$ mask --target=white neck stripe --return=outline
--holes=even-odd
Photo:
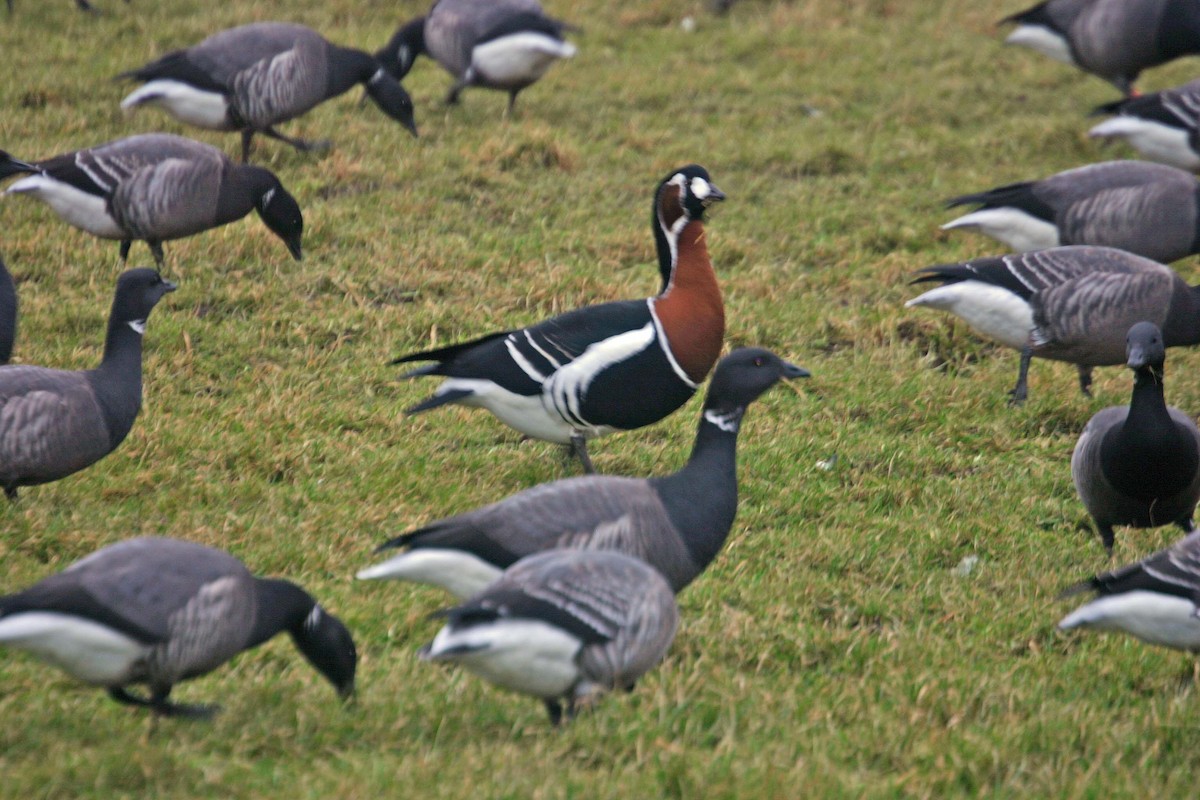
[[[698,384],[691,380],[687,374],[679,364],[670,348],[669,342],[655,309],[655,298],[651,298],[647,301],[659,344],[666,356],[668,361],[676,375],[688,386],[694,390],[698,388]]]
[[[140,335],[144,334],[146,322],[145,318],[140,320],[132,320],[127,323],[130,328]]]

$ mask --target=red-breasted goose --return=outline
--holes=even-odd
[[[1151,321],[1163,331],[1166,347],[1200,344],[1200,287],[1189,287],[1173,270],[1161,264],[1114,248],[1072,246],[936,266],[922,270],[912,283],[933,282],[943,284],[905,303],[909,307],[927,307],[948,311],[963,319],[973,330],[1022,352],[1018,381],[1011,394],[1013,404],[1021,404],[1027,396],[1027,371],[1033,356],[1077,364],[1082,393],[1089,394],[1092,367],[1121,364],[1126,362],[1125,336],[1136,322]]]
[[[146,240],[160,269],[163,261],[162,242],[188,236],[241,219],[254,209],[272,232],[284,241],[295,260],[301,259],[302,213],[297,203],[272,172],[260,167],[236,164],[217,148],[187,138],[165,134],[140,134],[28,164],[0,151],[0,180],[16,174],[32,173],[10,185],[5,194],[27,194],[44,202],[64,221],[99,238],[119,240],[121,260],[126,261],[133,240]]]
[[[461,598],[472,595],[497,578],[501,571],[526,555],[558,547],[616,550],[641,558],[662,573],[677,593],[695,579],[718,554],[730,531],[737,509],[736,442],[746,407],[779,380],[808,376],[808,372],[760,348],[742,348],[734,351],[719,363],[710,384],[691,457],[683,469],[669,477],[642,479],[605,476],[576,477],[540,485],[488,506],[440,520],[387,542],[380,550],[403,547],[403,553],[358,573],[359,579],[401,579],[441,586]]]
[[[58,480],[93,464],[116,449],[130,431],[140,409],[142,394],[142,337],[149,314],[163,296],[177,287],[151,269],[134,269],[121,275],[117,283],[100,367],[86,371],[65,371],[25,365],[0,366],[0,483],[9,499],[16,500],[18,487],[36,485]]]
[[[1051,58],[1077,67],[1111,83],[1126,95],[1134,94],[1134,84],[1142,70],[1188,55],[1200,53],[1200,5],[1193,0],[1049,0],[1003,19],[1002,23],[1015,23],[1018,27],[1006,38],[1006,43],[1026,46]]]
[[[948,207],[979,203],[981,207],[942,226],[944,230],[961,229],[981,232],[1020,252],[1069,245],[1096,245],[1119,248],[1166,264],[1200,251],[1200,184],[1191,173],[1165,165],[1136,161],[1113,161],[1084,166],[1035,181],[1010,184],[980,193],[959,196],[948,201]]]
[[[448,621],[431,644],[420,650],[424,660],[457,662],[498,686],[543,699],[553,725],[574,714],[578,701],[588,702],[604,691],[620,688],[631,692],[636,681],[663,659],[673,640],[678,623],[678,611],[672,590],[658,573],[641,561],[619,553],[572,550],[554,550],[523,558],[504,572],[495,582],[460,606],[440,612]]]
[[[1106,550],[1111,554],[1114,540],[1113,525],[1149,528],[1174,523],[1186,532],[1193,530],[1193,514],[1200,497],[1200,431],[1189,415],[1165,403],[1163,381],[1166,348],[1160,331],[1153,323],[1141,322],[1130,328],[1127,339],[1127,365],[1136,375],[1130,405],[1105,408],[1091,418],[1075,446],[1071,463],[1073,480],[1082,501],[1095,522]]]
[[[206,718],[219,707],[176,704],[167,700],[175,684],[208,673],[235,656],[287,630],[302,655],[346,698],[353,692],[357,653],[348,629],[301,588],[285,580],[254,577],[242,563],[224,551],[172,538],[138,538],[107,546],[25,590],[0,597],[0,645],[25,650],[87,684],[106,688],[115,701],[150,708],[155,714]],[[146,684],[150,695],[144,699],[128,692],[126,686]]]
[[[1200,651],[1200,532],[1192,532],[1179,542],[1136,563],[1095,577],[1067,589],[1061,598],[1090,591],[1099,594],[1096,598],[1064,617],[1057,626],[1063,631],[1084,628],[1125,632],[1148,643],[1193,652]]]
[[[383,112],[416,135],[412,102],[407,93],[370,53],[332,44],[312,29],[292,23],[258,22],[218,32],[191,47],[170,52],[150,64],[118,75],[145,83],[120,103],[127,111],[143,105],[158,105],[180,121],[205,129],[242,132],[242,162],[248,161],[252,137],[260,132],[303,151],[328,148],[331,141],[309,142],[283,135],[274,126],[304,114],[317,105],[362,84],[367,94]]]
[[[1094,138],[1124,140],[1146,158],[1193,172],[1200,170],[1200,78],[1181,86],[1140,97],[1128,98],[1098,107],[1094,114],[1111,114],[1116,116],[1093,127],[1088,134]]]
[[[436,0],[428,15],[405,23],[375,56],[398,81],[404,78],[419,55],[426,54],[433,58],[456,79],[446,99],[447,104],[456,103],[463,88],[474,86],[506,91],[509,95],[507,110],[511,114],[518,93],[541,78],[555,61],[573,56],[577,48],[562,37],[571,26],[546,16],[537,0]]]
[[[689,165],[669,174],[655,189],[652,222],[662,278],[661,293],[646,300],[620,301],[585,307],[519,330],[495,333],[464,343],[403,356],[392,363],[435,361],[405,374],[405,378],[436,374],[447,378],[433,396],[407,410],[410,415],[450,403],[487,408],[504,423],[533,438],[570,445],[591,473],[585,439],[656,423],[687,401],[715,364],[723,345],[724,305],[706,246],[703,215],[711,203],[725,199],[701,166]]]

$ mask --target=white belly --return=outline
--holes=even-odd
[[[1006,37],[1005,43],[1024,46],[1060,62],[1072,65],[1076,63],[1065,38],[1046,27],[1039,25],[1020,25]]]
[[[1067,630],[1079,627],[1125,632],[1149,643],[1189,651],[1200,651],[1200,620],[1195,615],[1196,605],[1182,598],[1145,591],[1136,591],[1099,598],[1081,607],[1065,617],[1059,624],[1060,629]]]
[[[29,652],[85,683],[102,686],[112,686],[127,683],[136,664],[145,657],[149,647],[103,625],[74,616],[47,612],[29,612],[15,614],[0,619],[0,644]]]
[[[5,194],[29,194],[47,204],[58,216],[69,224],[98,237],[110,239],[125,239],[126,234],[108,213],[105,199],[82,191],[67,184],[39,174],[26,177],[18,181],[8,188]]]
[[[359,571],[355,577],[361,580],[383,580],[388,579],[403,580],[441,587],[462,599],[470,597],[485,588],[502,574],[502,570],[471,554],[457,550],[428,548],[404,552],[386,561]]]
[[[521,88],[539,79],[556,60],[572,57],[576,51],[575,45],[540,33],[522,32],[499,38],[477,46],[473,49],[471,66],[466,77],[469,82],[480,82],[499,88]]]
[[[581,645],[580,640],[560,629],[539,621],[514,619],[474,626],[458,632],[451,632],[447,626],[439,632],[425,657],[432,660],[450,660],[458,662],[485,679],[497,685],[514,691],[545,698],[561,697],[581,678],[576,661]],[[463,645],[471,650],[456,653],[451,651]]]
[[[231,130],[228,112],[228,98],[224,94],[201,90],[182,82],[170,80],[152,80],[127,96],[120,104],[122,109],[127,111],[142,105],[157,105],[184,123],[211,130]]]
[[[979,281],[962,281],[935,288],[907,302],[905,307],[929,307],[953,313],[979,333],[1015,349],[1021,350],[1028,342],[1033,325],[1032,310],[1027,302],[1006,289]]]
[[[1055,225],[1016,209],[1007,208],[982,209],[957,218],[941,226],[942,230],[964,229],[977,231],[1004,243],[1017,252],[1026,252],[1060,246],[1059,231]]]
[[[463,389],[470,390],[472,394],[457,402],[462,405],[485,408],[507,425],[532,438],[563,444],[569,444],[574,428],[566,423],[560,416],[547,410],[541,395],[529,397],[513,393],[490,381],[477,379],[449,378],[439,387],[439,391]],[[611,428],[590,428],[580,432],[589,437],[611,432]]]
[[[1144,156],[1155,161],[1191,171],[1200,171],[1200,156],[1190,147],[1187,130],[1145,119],[1118,116],[1095,126],[1089,132],[1089,136],[1096,138],[1118,138],[1126,141]]]

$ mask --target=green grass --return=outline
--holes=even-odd
[[[283,637],[176,691],[181,702],[221,701],[225,710],[211,725],[149,720],[17,653],[0,655],[0,797],[589,797],[1193,796],[1200,723],[1191,659],[1120,637],[1057,635],[1058,589],[1108,564],[1069,482],[1069,451],[1090,413],[1128,397],[1127,371],[1100,370],[1093,402],[1079,398],[1070,366],[1035,362],[1027,407],[1006,408],[1016,354],[981,342],[945,316],[904,310],[908,275],[923,266],[1000,251],[994,242],[940,232],[943,198],[1123,154],[1087,142],[1085,111],[1115,94],[1107,85],[1024,50],[1002,48],[993,21],[1021,3],[745,0],[718,20],[698,2],[561,0],[551,10],[583,26],[579,55],[522,95],[516,119],[503,121],[504,95],[470,90],[458,109],[439,105],[451,79],[425,60],[409,79],[422,136],[418,141],[351,93],[284,127],[292,135],[336,138],[334,151],[316,158],[261,140],[254,159],[276,171],[306,210],[306,260],[297,264],[255,218],[167,245],[168,275],[180,282],[147,326],[145,409],[126,443],[98,466],[0,508],[0,591],[22,587],[101,546],[138,533],[176,536],[227,548],[258,572],[289,575],[353,628],[362,654],[358,702],[346,708]],[[727,301],[729,345],[767,345],[815,374],[804,386],[776,388],[751,410],[741,436],[742,507],[725,552],[680,599],[683,623],[668,659],[629,696],[614,696],[564,730],[550,730],[540,704],[415,659],[447,597],[424,587],[352,582],[377,543],[409,527],[567,474],[556,446],[524,441],[484,413],[451,408],[409,419],[399,411],[432,391],[432,382],[397,383],[391,356],[535,320],[581,304],[646,295],[658,286],[648,222],[651,188],[673,166],[701,162],[729,198],[712,216],[707,235]],[[376,49],[423,1],[296,0],[288,3],[99,0],[104,16],[79,15],[67,0],[20,1],[0,28],[8,78],[0,87],[0,147],[32,159],[146,130],[180,131],[237,153],[238,137],[184,129],[153,109],[124,119],[112,75],[221,28],[268,17],[306,22],[336,41]],[[0,248],[19,280],[22,308],[17,361],[82,369],[97,361],[117,266],[117,246],[69,229],[38,203],[4,199]],[[592,456],[608,474],[666,474],[687,457],[700,399],[657,427],[596,441]],[[1172,351],[1167,396],[1185,409],[1200,408],[1196,353]],[[1117,559],[1129,562],[1178,536],[1168,530],[1118,533]],[[1192,78],[1194,60],[1151,71],[1141,83],[1149,91]],[[967,555],[980,560],[967,578],[953,571]]]

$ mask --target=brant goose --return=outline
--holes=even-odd
[[[1122,249],[1157,261],[1170,262],[1200,251],[1200,184],[1192,174],[1169,166],[1139,161],[1114,161],[1083,166],[1036,181],[1010,184],[984,192],[959,196],[948,201],[948,207],[977,203],[982,207],[942,226],[943,230],[962,229],[979,231],[1020,252],[1069,245],[1097,245]]]
[[[33,173],[10,186],[5,194],[28,194],[48,204],[59,217],[75,227],[102,238],[119,240],[121,260],[126,261],[133,240],[146,240],[160,269],[163,263],[162,242],[191,235],[241,219],[255,209],[269,229],[284,241],[293,257],[300,261],[303,221],[300,207],[272,172],[260,167],[236,164],[217,148],[178,136],[163,134],[142,134],[61,155],[32,164],[19,161],[0,150],[0,179],[23,173]]]
[[[662,576],[643,562],[620,553],[571,550],[554,550],[524,558],[505,571],[499,579],[461,605],[440,613],[448,621],[431,643],[419,652],[424,660],[457,662],[489,681],[510,690],[542,698],[553,724],[573,716],[578,702],[589,703],[605,690],[620,688],[630,692],[638,679],[661,661],[673,640],[678,623],[678,611],[672,591]]]
[[[257,131],[304,151],[328,148],[331,141],[310,142],[282,135],[274,126],[300,116],[321,103],[363,84],[368,95],[382,111],[417,136],[412,103],[406,91],[369,53],[332,44],[315,31],[301,25],[276,22],[258,22],[218,32],[192,47],[168,53],[152,63],[117,76],[145,82],[121,102],[122,109],[130,110],[143,105],[158,105],[181,121],[204,129],[242,132],[242,162],[248,161],[252,137]]]
[[[1181,86],[1144,96],[1125,99],[1098,107],[1094,114],[1112,114],[1116,116],[1097,125],[1088,132],[1090,137],[1106,139],[1123,139],[1146,158],[1194,172],[1200,169],[1200,84],[1199,78]]]
[[[0,365],[6,364],[10,361],[16,335],[18,304],[15,282],[4,261],[0,257]]]
[[[540,79],[555,61],[574,56],[576,47],[563,39],[563,33],[573,27],[545,16],[538,0],[437,0],[427,16],[412,20],[401,27],[375,56],[398,81],[409,72],[418,55],[425,54],[433,58],[455,78],[455,83],[446,98],[446,103],[455,104],[463,88],[474,86],[506,91],[510,95],[506,113],[511,113],[519,92]]]
[[[1200,498],[1200,431],[1189,415],[1165,404],[1163,382],[1166,349],[1160,330],[1150,322],[1139,322],[1130,329],[1127,340],[1127,365],[1136,374],[1130,405],[1104,408],[1089,420],[1075,447],[1071,463],[1072,475],[1078,494],[1094,520],[1107,552],[1111,555],[1114,540],[1113,525],[1151,528],[1174,522],[1186,532],[1193,530],[1193,512]]]
[[[1172,546],[1156,553],[1139,562],[1095,577],[1067,589],[1059,597],[1066,597],[1090,591],[1100,595],[1064,617],[1057,626],[1064,631],[1079,628],[1122,631],[1151,644],[1189,651],[1200,651],[1200,530],[1190,534]]]
[[[379,550],[402,547],[407,551],[356,575],[361,579],[401,579],[441,586],[459,597],[468,597],[494,581],[504,569],[528,554],[559,547],[622,551],[648,562],[666,577],[675,593],[683,589],[707,567],[723,546],[737,511],[736,441],[740,423],[748,405],[779,380],[808,376],[808,372],[760,348],[737,349],[718,363],[707,394],[692,455],[684,469],[668,477],[640,479],[606,476],[583,476],[540,485],[493,504],[433,523],[387,542]]]
[[[206,718],[219,707],[177,704],[167,701],[174,684],[209,673],[234,656],[287,630],[302,655],[346,698],[353,692],[357,654],[350,634],[341,621],[324,610],[306,591],[286,580],[255,578],[242,563],[224,551],[188,542],[165,538],[137,538],[108,546],[21,592],[0,597],[0,645],[25,650],[87,684],[104,687],[117,702],[146,707],[160,715]],[[130,684],[146,684],[149,697],[143,698],[126,691]]]
[[[942,284],[907,302],[906,307],[924,306],[952,312],[978,332],[1021,352],[1018,382],[1011,393],[1011,404],[1018,405],[1026,400],[1028,366],[1032,356],[1075,363],[1078,367],[1081,392],[1089,396],[1092,367],[1126,363],[1125,337],[1130,327],[1140,321],[1151,321],[1163,331],[1166,347],[1200,344],[1200,287],[1190,288],[1170,267],[1117,249],[1087,246],[1070,246],[930,267],[921,271],[911,283],[934,282]]]
[[[18,487],[49,483],[86,468],[115,450],[128,434],[139,411],[142,397],[142,337],[148,316],[160,299],[177,286],[162,279],[156,271],[144,268],[127,271],[119,277],[109,320],[102,361],[98,368],[86,371],[66,371],[34,366],[12,365],[0,367],[0,482],[9,500],[16,500]]]
[[[1200,53],[1200,5],[1193,0],[1048,0],[1031,8],[1005,18],[1001,23],[1015,23],[1018,27],[1006,38],[1006,43],[1026,46],[1051,58],[1077,67],[1111,83],[1126,95],[1135,94],[1134,83],[1142,70],[1188,55]]]
[[[711,204],[726,197],[711,182],[704,168],[692,164],[672,172],[655,189],[652,222],[663,285],[657,297],[584,307],[519,330],[495,333],[464,343],[403,356],[392,363],[432,361],[436,363],[409,371],[403,378],[431,375],[447,377],[432,397],[406,410],[410,415],[450,403],[484,407],[508,425],[533,438],[570,445],[588,472],[593,472],[585,439],[652,424],[674,411],[690,398],[720,356],[724,331],[724,306],[707,248],[702,216]]]

